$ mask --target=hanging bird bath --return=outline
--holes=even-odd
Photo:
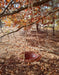
[[[24,59],[25,57],[24,62],[30,62],[39,61],[41,57],[41,55],[37,53],[36,53],[33,51],[26,51],[21,53],[22,54],[24,54]]]

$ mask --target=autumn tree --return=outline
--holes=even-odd
[[[0,37],[2,37],[6,35],[8,35],[12,33],[16,32],[22,28],[28,26],[35,24],[36,24],[37,30],[38,32],[39,30],[38,26],[41,25],[38,23],[40,23],[44,26],[45,25],[49,26],[47,25],[52,24],[53,28],[53,36],[54,34],[54,26],[53,22],[54,24],[54,19],[56,19],[56,14],[54,18],[54,16],[51,17],[51,14],[55,15],[54,14],[54,13],[59,11],[58,0],[52,1],[54,0],[1,0],[0,3],[0,20],[2,20],[6,18],[7,16],[7,21],[5,21],[5,26],[8,26],[17,27],[17,30],[14,31],[4,35]],[[54,7],[54,2],[56,4]]]

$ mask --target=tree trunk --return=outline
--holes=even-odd
[[[38,33],[39,31],[38,24],[36,24],[36,27]]]
[[[53,37],[55,34],[55,22],[54,17],[54,13],[52,14],[53,24]],[[52,10],[54,10],[54,4],[53,0],[52,1]]]
[[[0,28],[2,28],[2,23],[0,18]]]
[[[55,28],[53,24],[53,36],[55,35],[55,29],[54,28]]]

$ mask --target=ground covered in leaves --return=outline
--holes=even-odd
[[[6,36],[2,38],[2,42],[0,42],[0,75],[59,75],[59,36],[53,36],[55,37],[49,36],[47,36],[46,32],[40,31],[37,33],[36,31],[32,31],[28,32],[27,33],[25,37],[25,33],[22,31],[20,31],[13,34],[8,35],[10,36]],[[24,51],[24,50],[27,51],[35,51],[36,53],[40,53],[42,57],[38,62],[34,61],[36,62],[33,62],[30,64],[29,65],[23,61],[20,60],[21,56],[20,53]],[[26,38],[26,41],[25,39]]]
[[[8,59],[0,59],[1,60],[0,65],[0,70],[1,68],[0,73],[2,75],[58,75],[59,73],[58,68],[59,68],[58,64],[59,65],[58,59],[52,59],[45,61],[44,61],[41,59],[40,61],[32,63],[33,64],[28,65],[24,63],[20,62],[20,60],[16,60],[18,59],[14,57],[16,56],[12,56]]]

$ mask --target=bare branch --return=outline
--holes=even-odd
[[[6,10],[6,8],[7,10],[10,4],[11,4],[13,0],[11,0],[5,8],[3,12],[0,14],[3,15]]]
[[[46,13],[48,14],[43,17],[46,17],[51,14],[57,11],[59,11],[59,8],[55,10],[51,10],[53,11]]]

